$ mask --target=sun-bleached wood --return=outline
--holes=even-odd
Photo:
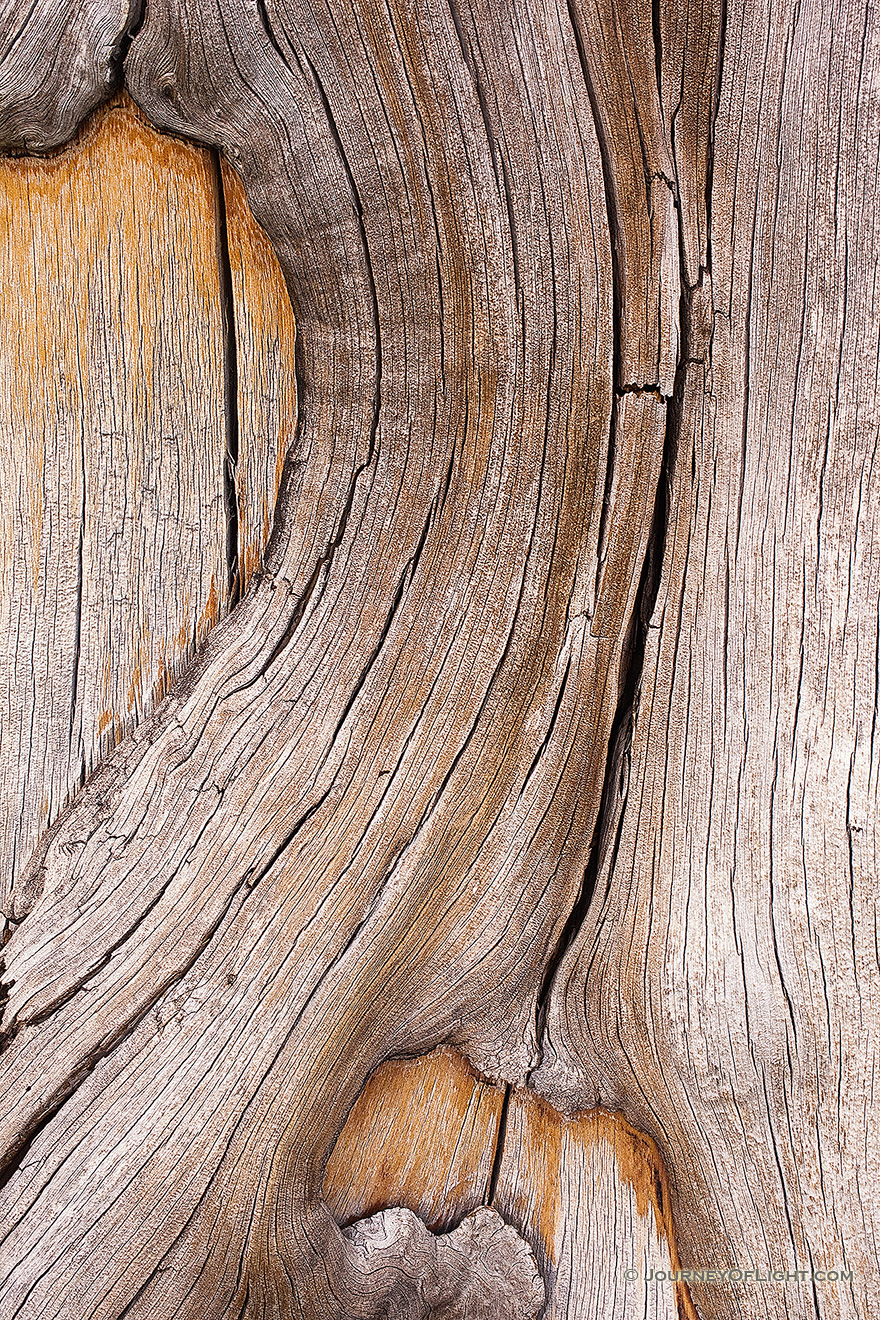
[[[73,376],[104,381],[97,402],[124,400],[129,412],[111,437],[122,453],[106,456],[99,447],[106,429],[80,406],[81,451],[92,474],[83,571],[84,612],[73,592],[68,613],[34,597],[33,615],[51,650],[53,679],[62,682],[73,651],[69,624],[82,614],[115,662],[98,666],[88,644],[80,647],[80,734],[87,770],[153,707],[224,606],[223,462],[230,429],[235,434],[239,556],[244,582],[261,560],[285,450],[296,423],[292,311],[273,252],[250,212],[237,176],[223,163],[220,177],[208,152],[155,136],[126,97],[118,97],[88,123],[73,147],[47,161],[17,160],[0,166],[9,240],[6,326],[19,324],[15,368],[9,367],[5,433],[13,449],[2,470],[15,474],[18,442],[39,427],[40,451],[30,462],[41,500],[22,502],[20,480],[6,478],[7,543],[22,552],[32,545],[35,526],[56,555],[40,576],[56,585],[78,568],[75,550],[60,556],[56,525],[65,497],[46,486],[46,474],[59,466],[45,456],[69,431],[51,393],[66,346],[86,344]],[[444,1049],[425,1059],[384,1065],[361,1094],[332,1153],[323,1184],[329,1209],[344,1227],[395,1204],[416,1212],[434,1232],[448,1233],[489,1199],[505,1091],[477,1078],[459,1054]],[[567,1178],[563,1160],[543,1168],[522,1154],[515,1160],[514,1121],[505,1120],[503,1188],[494,1206],[516,1222],[544,1263],[552,1314],[582,1314],[585,1298],[603,1303],[610,1285],[624,1314],[634,1287],[622,1277],[619,1250],[633,1251],[632,1213],[620,1212],[629,1194],[613,1159],[590,1186],[589,1195],[567,1202],[582,1186],[583,1173]],[[156,474],[178,501],[187,494],[180,454],[190,459],[190,479],[211,481],[203,509],[181,513],[179,526],[190,538],[189,550],[172,558],[167,514],[157,517],[137,486],[124,487],[119,513],[90,511],[150,462],[152,433],[176,431],[177,452],[142,479],[155,500]],[[4,738],[0,783],[10,802],[4,819],[21,832],[27,813],[16,814],[11,798],[23,790],[33,799],[48,776],[77,766],[67,739],[53,741],[35,758],[34,720],[63,713],[66,733],[68,701],[52,703],[35,698],[25,771],[11,741]],[[167,611],[125,608],[119,592],[134,574]],[[201,388],[177,377],[177,360],[193,369],[192,343],[212,357],[202,364]],[[163,559],[139,549],[137,538],[157,525],[164,527]],[[541,1232],[551,1218],[565,1237],[562,1271]],[[151,622],[141,630],[151,649],[132,653],[127,628],[146,610]],[[197,631],[167,610],[204,600]],[[14,574],[7,599],[20,613],[28,594]],[[180,405],[192,395],[214,426],[206,437],[197,410]],[[96,572],[102,548],[113,548],[113,572]],[[72,297],[64,278],[90,280],[82,297]],[[235,382],[235,428],[230,428],[225,391]],[[200,443],[215,456],[214,468],[192,461]],[[146,379],[131,373],[127,363],[152,360]],[[37,298],[46,289],[58,308],[51,317]],[[20,698],[26,672],[3,687]],[[43,274],[35,289],[22,288],[21,276]],[[2,634],[21,643],[22,624]],[[94,682],[102,682],[99,701],[89,697]],[[154,577],[142,572],[153,561],[161,565]]]
[[[872,310],[876,29],[871,11],[803,5],[605,5],[266,0],[150,0],[125,64],[128,85],[155,124],[223,150],[278,252],[298,318],[298,421],[265,566],[161,708],[109,757],[35,856],[7,951],[2,1139],[12,1164],[4,1201],[11,1265],[3,1301],[18,1316],[234,1316],[423,1314],[442,1298],[461,1315],[481,1286],[489,1314],[539,1305],[526,1246],[487,1208],[444,1246],[400,1206],[339,1232],[321,1196],[325,1160],[365,1080],[387,1056],[456,1043],[489,1078],[535,1085],[560,1108],[605,1101],[654,1136],[664,1158],[683,1265],[854,1270],[850,1279],[699,1286],[695,1304],[706,1318],[866,1319],[877,1310],[877,966],[871,873],[876,813],[877,590],[871,521],[877,414],[877,323]]]
[[[8,410],[25,407],[27,424],[8,416],[9,443],[42,423],[42,452],[67,434],[57,407],[47,404],[65,344],[87,344],[77,375],[93,380],[108,375],[100,399],[122,393],[112,373],[149,356],[149,344],[165,339],[171,310],[177,339],[164,346],[189,363],[188,339],[214,348],[197,401],[211,408],[215,429],[206,444],[214,453],[213,486],[207,516],[182,516],[182,528],[195,540],[188,555],[166,556],[160,572],[143,585],[161,588],[165,609],[199,598],[206,600],[197,638],[223,608],[223,534],[217,513],[222,497],[224,362],[233,329],[236,394],[237,481],[241,564],[259,565],[262,544],[247,537],[253,524],[265,535],[284,449],[297,415],[292,365],[294,331],[289,301],[269,241],[253,220],[235,173],[222,165],[222,194],[217,195],[218,174],[206,152],[154,135],[124,96],[96,115],[69,150],[46,161],[9,161],[0,172],[10,222],[4,230],[18,245],[8,254],[9,288],[17,290],[6,325],[21,324],[17,377],[7,392]],[[434,1231],[452,1229],[487,1200],[503,1092],[477,1080],[460,1057],[446,1050],[428,1060],[391,1066],[361,1095],[334,1152],[325,1180],[330,1208],[346,1224],[397,1203],[416,1209]],[[95,553],[84,555],[84,595],[93,632],[110,637],[107,649],[117,660],[100,674],[88,652],[81,663],[80,695],[98,678],[125,693],[132,727],[164,692],[182,660],[167,657],[194,640],[177,618],[157,617],[144,631],[154,646],[150,657],[127,655],[125,627],[137,610],[105,618],[117,599],[100,596],[153,557],[139,551],[129,523],[106,512],[87,521],[90,540],[114,546],[114,574],[94,573]],[[114,437],[124,456],[111,465],[99,449],[103,428],[80,415],[83,452],[101,494],[150,458],[151,416],[168,408],[163,391],[184,389],[169,351],[143,379],[130,381],[128,422]],[[56,581],[76,569],[77,555],[58,556],[55,523],[65,501],[45,485],[46,460],[39,504],[20,501],[20,482],[8,481],[9,546],[31,546],[34,526],[57,551],[46,580]],[[89,767],[121,738],[123,721],[105,691],[100,702],[82,700],[81,730]],[[10,798],[23,787],[35,793],[35,777],[74,766],[68,742],[54,743],[24,774],[14,746],[5,739],[1,781]],[[408,1177],[377,1182],[374,1158],[380,1143],[395,1173],[406,1150],[400,1115],[408,1100],[419,1111],[421,1141]],[[58,681],[72,652],[64,612],[34,602],[34,615],[57,655],[52,669]],[[52,317],[16,284],[19,275],[45,268],[44,284],[63,309]],[[69,297],[62,280],[103,272],[98,301],[89,285],[83,298]],[[171,421],[196,453],[197,415],[176,407]],[[135,489],[120,504],[139,509],[141,532],[157,522]],[[168,265],[201,276],[194,288],[168,287]],[[163,464],[170,492],[183,495],[180,463]],[[126,308],[112,338],[106,334],[106,306]],[[192,581],[192,571],[209,563],[212,552],[217,563],[209,581]],[[15,578],[8,599],[20,609],[27,595]],[[217,251],[217,267],[193,262],[193,254]],[[348,1198],[345,1209],[332,1182],[344,1175]],[[425,1080],[417,1096],[406,1084],[412,1073]],[[54,707],[36,700],[35,714],[51,717]],[[9,809],[6,820],[22,829],[25,817]],[[223,290],[224,253],[228,253],[228,290]],[[21,682],[4,684],[10,696],[20,691]],[[15,451],[3,470],[15,472]],[[461,1114],[455,1100],[466,1092]]]
[[[194,1307],[201,1315],[294,1306],[329,1315],[371,1314],[395,1296],[418,1312],[427,1282],[405,1297],[424,1252],[409,1266],[396,1238],[368,1287],[361,1253],[335,1229],[319,1199],[322,1164],[364,1079],[387,1053],[455,1039],[491,1073],[523,1078],[537,1060],[535,1024],[540,975],[576,898],[598,809],[623,641],[639,578],[600,586],[603,627],[593,635],[612,386],[611,280],[600,161],[572,30],[486,10],[502,65],[479,76],[500,82],[491,107],[479,95],[451,14],[442,32],[458,55],[440,59],[439,33],[410,31],[405,52],[384,16],[366,46],[354,27],[327,89],[312,73],[324,40],[300,14],[296,43],[281,21],[269,42],[256,11],[198,15],[199,45],[189,44],[187,13],[151,6],[127,61],[128,84],[157,123],[221,145],[248,187],[252,208],[273,239],[295,301],[299,338],[299,427],[281,493],[266,569],[235,612],[213,631],[186,681],[97,772],[35,860],[17,917],[36,905],[7,948],[6,1138],[12,1148],[37,1127],[28,1165],[9,1180],[7,1195],[33,1203],[7,1244],[23,1265],[6,1282],[8,1304],[52,1314],[62,1290],[80,1309]],[[360,96],[387,144],[357,162],[333,136]],[[33,1239],[49,1196],[75,1206],[89,1268],[71,1277],[65,1215]],[[458,137],[424,128],[413,77],[457,117]],[[218,1212],[207,1188],[239,1183],[254,1189],[244,1223]],[[61,1104],[65,1127],[76,1111],[87,1133],[63,1156],[51,1113]],[[530,1275],[491,1270],[511,1298],[530,1295]],[[93,1164],[109,1141],[122,1157],[112,1178],[95,1180]],[[533,80],[545,103],[541,136],[526,128]],[[363,74],[393,50],[381,94]],[[426,904],[432,915],[422,942],[403,939]],[[651,499],[626,534],[647,544]],[[510,142],[494,160],[484,114]],[[124,1232],[130,1243],[124,1258],[97,1248]],[[179,1181],[180,1213],[168,1219],[169,1178]],[[570,103],[572,120],[563,132],[553,107]],[[381,107],[396,101],[400,114],[392,132]],[[68,838],[84,839],[70,876]],[[400,133],[411,142],[411,160],[394,155]],[[30,1287],[34,1249],[43,1262],[39,1284]],[[137,1146],[138,1186],[124,1167]],[[167,1098],[185,1095],[186,1122]],[[195,1128],[202,1157],[186,1159]],[[228,26],[242,39],[233,61]]]
[[[596,141],[560,131],[552,109],[578,60],[571,28],[524,31],[547,109],[541,142],[525,130],[528,86],[494,101],[498,132],[512,137],[503,164],[517,172],[507,192],[465,54],[445,63],[430,31],[403,56],[383,18],[361,59],[397,49],[381,95],[344,59],[335,65],[333,98],[372,98],[371,117],[396,97],[402,118],[385,146],[380,174],[339,154],[323,92],[307,68],[321,55],[303,15],[306,48],[278,53],[253,10],[229,19],[245,25],[239,70],[218,18],[199,13],[199,46],[188,44],[186,15],[152,6],[127,62],[129,85],[159,124],[219,142],[214,120],[229,124],[222,145],[248,185],[252,207],[272,237],[295,300],[299,337],[299,428],[283,483],[266,568],[235,612],[212,632],[188,678],[92,778],[34,861],[15,916],[32,911],[7,948],[5,1136],[11,1150],[35,1132],[28,1163],[10,1178],[6,1195],[30,1206],[6,1244],[23,1263],[6,1281],[6,1303],[50,1315],[62,1303],[84,1309],[193,1307],[202,1315],[295,1306],[326,1315],[372,1314],[394,1297],[419,1312],[429,1280],[407,1284],[427,1261],[421,1241],[391,1237],[384,1271],[337,1232],[318,1198],[323,1162],[364,1079],[388,1052],[457,1039],[492,1073],[523,1077],[536,1060],[536,963],[550,954],[579,888],[598,805],[623,637],[639,581],[616,582],[603,634],[592,636],[611,392],[611,285]],[[411,81],[416,67],[459,120],[459,137],[425,141]],[[88,1267],[71,1277],[65,1214],[33,1238],[48,1198],[74,1207]],[[245,1222],[218,1213],[208,1186],[236,1186],[250,1186]],[[529,1256],[494,1276],[511,1298],[532,1296]],[[76,1113],[88,1133],[63,1155],[52,1111]],[[433,914],[422,945],[402,938],[426,903]],[[93,1177],[107,1140],[122,1157],[112,1178]],[[417,157],[394,165],[394,134],[407,133]],[[528,172],[550,207],[537,225]],[[125,1257],[98,1248],[123,1232],[130,1242]],[[647,542],[650,503],[627,533]],[[554,345],[555,302],[565,309],[566,336]],[[180,1211],[169,1219],[169,1178],[179,1181]],[[497,47],[519,69],[512,32]],[[580,120],[590,128],[586,88],[579,83]],[[189,1133],[198,1129],[201,1158],[194,1168]],[[415,223],[436,205],[437,229]],[[138,1184],[124,1167],[137,1146]],[[179,1090],[189,1118],[167,1102]],[[32,1288],[33,1250],[44,1262]],[[571,230],[568,197],[583,225]]]
[[[687,1283],[678,1278],[681,1269],[669,1205],[669,1185],[656,1146],[619,1117],[597,1109],[566,1117],[526,1089],[511,1096],[492,1205],[531,1243],[548,1289],[544,1320],[697,1320]]]
[[[535,1083],[557,1103],[617,1105],[660,1141],[675,1180],[678,1241],[685,1262],[792,1274],[763,1288],[750,1281],[694,1285],[699,1313],[713,1317],[866,1319],[880,1310],[880,1134],[877,1086],[880,1024],[876,894],[880,484],[877,467],[880,325],[874,296],[880,123],[872,110],[880,66],[876,17],[870,10],[810,3],[729,9],[711,189],[711,317],[685,377],[663,576],[649,636],[625,802],[616,845],[583,928],[561,968],[548,1017],[550,1045]]]

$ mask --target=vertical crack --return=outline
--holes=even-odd
[[[619,405],[620,394],[616,388],[612,395],[609,434],[603,495],[597,541],[596,570],[593,590],[595,601],[599,599],[604,566],[607,558],[607,539],[616,461]],[[615,379],[617,374],[615,362]]]
[[[84,429],[80,432],[80,464],[82,487],[76,557],[76,604],[75,609],[71,684],[69,750],[71,765],[74,760],[74,746],[80,669],[84,578],[84,547],[86,514],[87,482],[85,436]],[[82,787],[85,777],[85,766],[81,763],[78,787]],[[82,763],[82,747],[80,737],[78,751],[79,756]]]
[[[146,19],[146,0],[130,0],[128,17],[118,39],[116,47],[112,54],[110,63],[111,81],[114,88],[122,86],[124,79],[124,64],[134,39],[142,28]]]
[[[618,677],[618,700],[610,735],[599,808],[580,891],[545,968],[537,1003],[537,1033],[540,1059],[543,1054],[549,1001],[560,965],[583,925],[610,845],[615,857],[621,838],[633,728],[638,706],[649,624],[659,592],[669,517],[671,489],[678,445],[688,358],[689,293],[684,290],[681,297],[682,351],[677,368],[673,394],[668,402],[663,456],[655,496],[652,520],[635,603],[623,642]]]
[[[662,110],[663,105],[662,84],[662,33],[661,10],[661,0],[651,0],[652,35],[654,50],[655,76],[659,104]]]
[[[595,594],[598,599],[606,548],[607,525],[617,456],[618,399],[623,390],[622,349],[623,277],[620,252],[623,246],[623,229],[615,191],[613,164],[575,6],[575,0],[568,0],[568,14],[589,103],[601,161],[609,233],[612,282],[612,402],[601,515],[598,539],[595,585]]]
[[[670,514],[671,492],[682,422],[686,379],[693,348],[692,319],[693,301],[699,290],[688,288],[682,261],[679,305],[680,345],[672,394],[668,399],[662,460],[654,501],[653,514],[634,607],[623,642],[618,677],[618,701],[610,733],[600,803],[580,891],[547,962],[537,1000],[536,1023],[539,1061],[544,1055],[550,998],[562,963],[583,926],[610,848],[609,883],[621,838],[633,731],[639,701],[649,625],[659,593]],[[611,161],[573,0],[569,0],[568,8],[595,125],[603,170],[610,236],[614,299],[614,343],[613,378],[615,397],[622,391],[620,350],[623,309],[616,238],[622,227],[617,207]],[[652,4],[658,89],[660,84],[659,8]],[[608,478],[613,467],[614,413],[606,479],[606,498],[610,486]],[[716,53],[717,66],[722,59],[724,10]],[[717,114],[719,68],[715,68],[716,92],[714,110]],[[711,144],[706,187],[711,188]],[[680,210],[678,206],[679,242],[683,243]]]
[[[512,1092],[512,1086],[508,1083],[505,1087],[499,1119],[496,1141],[485,1204],[490,1207],[494,1207],[503,1158],[508,1121],[509,1108]]]
[[[219,290],[223,321],[223,354],[225,441],[223,484],[226,521],[226,561],[228,602],[230,610],[240,597],[240,575],[239,552],[240,520],[237,473],[239,455],[238,366],[234,298],[230,257],[225,192],[219,153],[215,148],[211,153],[215,187],[215,229]]]

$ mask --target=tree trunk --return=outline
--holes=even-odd
[[[5,1268],[0,1315],[13,1317],[496,1316],[690,1315],[866,1318],[877,1310],[877,948],[872,886],[880,636],[873,488],[879,389],[873,217],[878,139],[876,22],[872,10],[661,4],[338,0],[149,0],[141,13],[109,0],[80,5],[11,0],[0,14],[0,128],[8,149],[57,149],[121,79],[154,126],[208,147],[151,147],[125,105],[140,178],[168,179],[180,225],[161,232],[148,187],[118,232],[53,182],[57,227],[93,233],[95,254],[71,320],[127,345],[97,272],[115,243],[161,249],[163,299],[203,308],[196,321],[133,331],[139,354],[74,387],[58,372],[58,424],[20,462],[64,490],[45,541],[25,547],[22,478],[8,503],[21,633],[49,658],[44,688],[13,647],[6,667],[18,731],[2,756],[23,785],[7,839],[12,858],[0,1090]],[[112,593],[90,595],[126,516],[146,566],[144,657],[123,654]],[[403,1158],[431,1079],[447,1079],[427,1131],[453,1134],[446,1184],[430,1195],[450,1143]],[[292,319],[237,178],[279,261],[296,318],[295,385],[290,378]],[[384,1093],[382,1063],[446,1046],[462,1052],[398,1066]],[[358,1169],[389,1103],[386,1159]],[[649,1261],[692,1272],[687,1287],[647,1279]],[[118,678],[142,667],[137,696],[123,714]],[[34,277],[37,319],[66,318]],[[175,392],[155,384],[163,360],[182,361]],[[234,226],[264,274],[246,277]],[[20,164],[32,188],[58,161]],[[119,477],[119,452],[140,456],[129,483]],[[35,353],[23,338],[12,380]],[[26,867],[20,853],[53,821]],[[86,477],[101,469],[104,510]],[[188,478],[162,470],[167,448]]]

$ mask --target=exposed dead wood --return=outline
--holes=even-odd
[[[229,572],[240,557],[250,572],[261,559],[280,466],[295,416],[292,316],[280,269],[230,175],[225,218],[219,214],[217,168],[210,153],[156,134],[125,97],[94,117],[68,150],[47,160],[28,158],[0,162],[0,292],[5,335],[0,364],[0,571],[5,587],[0,600],[0,905],[17,881],[39,837],[102,757],[160,701],[212,626],[227,610]],[[228,562],[224,467],[230,415],[237,421],[238,541]],[[239,405],[227,408],[225,374],[230,333],[234,323]],[[232,287],[225,300],[218,255],[229,249]]]
[[[548,1297],[544,1320],[622,1320],[645,1316],[653,1320],[697,1320],[687,1284],[677,1277],[681,1270],[669,1206],[669,1184],[656,1145],[618,1116],[597,1109],[566,1118],[525,1089],[512,1096],[504,1134],[503,1151],[492,1203],[532,1244],[546,1281]]]
[[[480,1079],[456,1053],[442,1049],[423,1059],[385,1063],[371,1078],[351,1112],[327,1166],[323,1191],[329,1208],[342,1225],[394,1203],[414,1211],[436,1231],[447,1230],[481,1204],[490,1204],[527,1239],[540,1262],[547,1290],[547,1320],[608,1320],[630,1316],[693,1320],[687,1284],[669,1278],[681,1270],[672,1229],[667,1178],[654,1144],[618,1117],[596,1110],[567,1119],[526,1090],[509,1093]]]
[[[352,13],[344,42],[300,14],[296,40],[279,18],[269,39],[257,11],[199,17],[199,43],[189,42],[187,13],[151,6],[128,60],[129,83],[157,123],[224,146],[275,244],[295,299],[300,337],[298,440],[282,486],[267,571],[209,639],[186,680],[93,777],[33,863],[29,882],[38,906],[7,948],[5,1134],[10,1153],[34,1132],[29,1157],[7,1184],[20,1216],[6,1245],[20,1262],[42,1256],[38,1285],[24,1263],[6,1282],[8,1304],[49,1314],[73,1303],[84,1312],[185,1307],[204,1315],[298,1307],[310,1314],[368,1315],[392,1304],[424,1311],[435,1266],[420,1239],[391,1236],[383,1268],[337,1231],[318,1198],[324,1160],[364,1079],[386,1054],[454,1039],[494,1074],[522,1079],[535,1062],[538,974],[578,890],[596,815],[624,632],[639,580],[610,584],[616,602],[601,636],[592,635],[611,389],[611,287],[599,160],[571,27],[512,13],[480,15],[490,60],[474,82],[480,50],[469,14],[422,31],[415,15],[372,15],[363,35]],[[48,1197],[74,1207],[87,1263],[72,1279],[63,1214],[33,1240]],[[533,1296],[526,1256],[519,1272],[486,1268],[503,1286],[502,1308]],[[210,1189],[242,1181],[244,1218],[219,1212]],[[361,100],[376,134],[373,151],[355,156]],[[107,1142],[123,1156],[107,1181],[93,1175]],[[58,1135],[77,1112],[79,1137],[63,1156]],[[125,1258],[96,1247],[126,1236]],[[645,545],[649,517],[626,530]],[[529,102],[543,106],[537,135]]]
[[[114,751],[43,842],[19,891],[7,959],[0,1139],[10,1170],[3,1203],[9,1261],[0,1301],[14,1317],[535,1315],[541,1301],[532,1256],[495,1209],[477,1209],[451,1237],[434,1237],[401,1205],[340,1231],[321,1198],[325,1162],[365,1080],[385,1058],[454,1043],[492,1080],[536,1086],[567,1110],[605,1101],[655,1138],[668,1170],[684,1265],[806,1270],[783,1286],[702,1283],[694,1294],[705,1317],[866,1318],[877,1309],[877,959],[871,887],[876,812],[877,580],[872,492],[877,426],[878,323],[872,306],[876,43],[873,13],[803,3],[726,15],[721,4],[596,5],[270,0],[150,0],[125,64],[128,86],[156,125],[224,151],[280,258],[297,316],[298,429],[281,480],[266,565],[155,714]],[[537,1159],[571,1190],[602,1166],[603,1140],[545,1139],[556,1118],[527,1097],[503,1115],[525,1164]],[[581,1193],[562,1222],[536,1204],[523,1213],[512,1153],[489,1176],[495,1202],[532,1240],[550,1283],[583,1267],[564,1252]],[[638,1192],[630,1246],[650,1254],[668,1205]],[[6,103],[24,143],[49,139],[25,114],[34,94],[14,81]],[[642,1290],[612,1308],[664,1307],[668,1295]],[[838,1266],[854,1276],[821,1287],[808,1272]]]

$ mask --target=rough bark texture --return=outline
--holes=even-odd
[[[321,1198],[324,1166],[351,1104],[382,1059],[454,1043],[491,1079],[534,1084],[563,1109],[610,1103],[655,1138],[668,1166],[684,1265],[853,1270],[850,1281],[697,1287],[704,1317],[862,1317],[876,1312],[878,975],[873,900],[878,626],[872,492],[878,392],[872,213],[877,159],[876,28],[871,9],[658,4],[338,0],[149,0],[125,62],[126,83],[155,125],[223,150],[282,264],[297,316],[298,426],[281,482],[267,562],[160,708],[111,754],[48,834],[12,897],[17,928],[6,953],[0,1144],[7,1160],[4,1309],[15,1317],[535,1315],[540,1291],[525,1244],[487,1208],[441,1239],[400,1208],[340,1233]],[[31,71],[3,91],[3,123],[18,146],[56,143],[70,127],[58,105],[88,107],[94,88],[71,56],[35,92]],[[46,14],[22,5],[6,36],[14,56],[45,43]],[[81,30],[123,35],[112,5],[92,4]],[[584,1177],[581,1142],[565,1187]]]

